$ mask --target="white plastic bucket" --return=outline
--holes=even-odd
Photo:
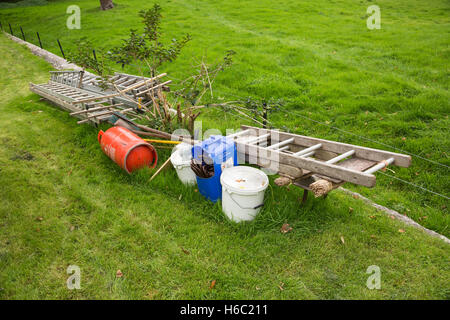
[[[228,218],[236,222],[247,221],[253,220],[259,212],[264,203],[264,193],[269,184],[268,176],[263,171],[247,166],[236,166],[224,170],[220,178],[222,186],[222,209]]]
[[[188,185],[196,185],[196,177],[190,166],[190,164],[192,157],[191,150],[192,146],[190,144],[182,143],[177,146],[172,154],[170,159],[172,164],[176,170],[178,176],[182,183]]]

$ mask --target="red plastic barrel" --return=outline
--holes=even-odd
[[[104,132],[101,129],[98,135],[98,140],[104,153],[125,170],[129,173],[141,168],[146,167],[154,168],[157,163],[157,153],[154,147],[132,132],[122,127],[117,126],[109,129]]]

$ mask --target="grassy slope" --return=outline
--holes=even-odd
[[[253,224],[236,226],[228,223],[222,216],[218,207],[205,203],[195,191],[179,186],[173,171],[166,172],[151,185],[147,183],[149,171],[129,177],[115,167],[97,148],[94,129],[76,126],[73,119],[30,94],[26,87],[27,81],[44,82],[47,78],[48,65],[1,37],[1,68],[17,67],[11,82],[4,72],[0,79],[2,91],[0,144],[1,213],[0,296],[7,298],[103,298],[418,298],[448,298],[448,246],[408,227],[404,234],[398,232],[402,225],[340,193],[332,193],[326,201],[311,201],[303,208],[298,205],[299,189],[286,193],[274,188],[268,192],[268,206]],[[449,144],[443,129],[448,122],[445,117],[448,96],[445,79],[445,37],[440,40],[444,49],[433,56],[429,51],[438,45],[439,39],[429,36],[423,41],[435,41],[434,45],[403,47],[410,60],[404,69],[381,73],[371,56],[377,49],[368,50],[363,39],[351,35],[349,30],[330,28],[325,17],[334,17],[343,3],[334,3],[329,10],[321,12],[306,4],[268,14],[267,3],[258,8],[235,10],[229,4],[216,11],[213,2],[192,7],[186,2],[176,1],[167,5],[173,19],[167,19],[167,29],[174,34],[189,31],[196,40],[177,64],[167,68],[177,78],[185,73],[190,54],[198,54],[209,45],[208,55],[217,56],[227,47],[239,52],[237,65],[218,82],[218,94],[226,96],[250,94],[286,97],[295,101],[289,106],[310,112],[319,119],[335,118],[336,124],[415,152],[420,146],[433,152],[432,159],[446,161],[434,152],[436,145],[445,150]],[[439,231],[446,231],[448,219],[442,210],[440,200],[419,195],[396,184],[390,185],[379,176],[380,187],[362,190],[378,201],[392,206],[399,203],[411,208],[409,214],[415,217],[430,215],[425,223]],[[100,13],[105,29],[99,28],[96,41],[111,44],[125,34],[136,11],[131,1],[112,12],[97,12],[93,5],[83,1],[83,32],[95,37],[93,27]],[[65,4],[55,3],[48,7],[32,7],[20,10],[30,28],[49,11],[54,24],[39,24],[39,31],[67,40],[80,35],[54,26],[64,22]],[[421,162],[415,169],[399,171],[406,177],[420,167],[422,172],[414,181],[446,190],[446,179],[437,178],[447,173]],[[357,143],[334,132],[275,116],[275,121],[294,127],[300,132]],[[82,290],[74,293],[64,288],[68,264],[78,264],[82,270]],[[365,286],[366,268],[373,264],[381,266],[383,291],[369,291]],[[395,93],[420,81],[432,83],[430,88],[417,87],[420,108],[407,108],[415,100]],[[392,135],[390,124],[405,126],[406,147]],[[379,95],[369,94],[385,76],[392,78]],[[283,236],[278,229],[285,220],[295,228],[292,233]],[[106,27],[114,19],[120,20],[110,33],[116,37],[103,38]],[[278,22],[291,16],[293,23],[280,30]],[[441,10],[434,9],[426,11],[439,23]],[[227,118],[220,127],[236,127],[235,120]],[[34,156],[33,161],[19,160],[25,150]],[[217,289],[209,291],[209,280],[217,279]],[[122,279],[114,279],[116,269],[121,269],[125,275]],[[431,113],[430,126],[422,119],[424,113]],[[215,126],[214,117],[208,117],[205,126]],[[419,54],[429,55],[425,68]],[[363,121],[371,121],[374,126],[368,130]],[[428,73],[414,76],[414,72],[428,69]],[[391,60],[379,57],[380,63],[389,64]],[[386,121],[377,121],[378,113],[385,116]],[[17,11],[1,11],[2,16],[11,12],[17,17]],[[424,126],[419,130],[412,127],[418,123]],[[278,286],[282,281],[286,290],[281,291]],[[400,16],[396,19],[410,19],[414,17]],[[181,247],[190,251],[189,255],[184,254]],[[365,12],[364,2],[358,11]],[[369,114],[362,112],[370,105]],[[435,98],[428,102],[427,94]],[[424,29],[435,27],[429,23]]]
[[[271,117],[278,127],[288,127],[292,132],[394,151],[399,151],[364,139],[370,138],[449,166],[450,141],[448,137],[450,96],[448,91],[449,25],[449,2],[440,0],[424,1],[387,0],[380,4],[382,13],[382,30],[367,30],[366,25],[366,8],[374,2],[368,1],[329,0],[313,1],[226,1],[177,1],[163,2],[165,16],[164,27],[167,39],[189,32],[194,39],[176,63],[162,67],[174,80],[184,78],[197,58],[206,51],[211,60],[220,57],[228,48],[238,52],[235,66],[220,77],[216,84],[216,96],[231,99],[248,96],[285,98],[287,109],[351,132],[357,135],[346,134],[302,118],[294,113],[289,116],[282,112]],[[131,28],[140,29],[137,11],[152,6],[146,0],[120,1],[114,10],[100,12],[96,1],[54,1],[52,5],[0,10],[0,21],[12,23],[15,34],[19,34],[18,24],[22,25],[29,40],[36,42],[35,31],[39,31],[45,48],[60,54],[55,38],[60,38],[66,51],[70,50],[72,41],[85,35],[100,47],[110,47],[119,43]],[[378,187],[371,189],[348,186],[378,202],[406,214],[427,227],[450,236],[448,208],[448,200],[379,174]],[[394,168],[396,176],[426,188],[449,196],[450,179],[447,168],[413,157],[413,165],[407,169]],[[78,4],[82,11],[82,30],[69,30],[65,28],[66,8],[70,4]],[[223,118],[222,114],[211,111],[203,117],[204,127],[235,128],[242,119],[227,119],[219,124],[217,120]],[[137,73],[137,69],[133,67],[125,71]]]
[[[309,201],[305,207],[300,207],[297,200],[300,195],[298,188],[286,193],[277,188],[268,191],[268,206],[253,224],[234,225],[224,219],[218,207],[203,200],[195,190],[180,186],[173,170],[166,172],[151,184],[147,182],[151,173],[144,170],[130,177],[118,168],[98,149],[95,129],[87,126],[77,126],[75,120],[27,91],[27,81],[44,81],[47,77],[48,65],[0,35],[1,69],[16,65],[16,72],[0,75],[3,100],[0,106],[0,195],[0,297],[5,298],[298,298],[448,298],[448,245],[395,221],[355,200],[337,192],[330,195],[326,201]],[[70,291],[65,288],[66,268],[72,264],[80,266],[82,274],[82,291]],[[369,290],[365,287],[367,266],[374,264],[380,266],[382,273],[382,290]],[[293,226],[293,231],[283,236],[278,230],[285,220]],[[123,270],[124,278],[114,278],[117,269]],[[210,280],[217,280],[215,290],[208,289]],[[33,156],[32,160],[21,159],[26,151]],[[407,229],[404,234],[397,231],[401,228]],[[163,160],[168,154],[160,153]],[[284,290],[278,289],[281,282]]]

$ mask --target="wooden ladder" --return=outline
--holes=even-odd
[[[135,107],[128,107],[121,103],[116,103],[111,99],[105,99],[105,96],[57,82],[51,80],[46,84],[37,85],[33,84],[30,84],[30,90],[51,101],[59,106],[64,110],[70,112],[71,115],[81,119],[77,124],[85,123],[98,124],[101,122],[105,121],[115,112],[120,112],[124,114],[135,110]]]
[[[111,88],[103,88],[100,83],[101,78],[88,72],[82,71],[63,70],[63,71],[50,71],[51,79],[45,84],[36,84],[30,83],[30,90],[51,101],[74,116],[80,119],[79,124],[88,122],[95,125],[103,121],[108,121],[113,113],[118,112],[123,114],[128,113],[135,114],[143,107],[153,102],[147,94],[159,88],[164,90],[168,90],[167,86],[171,81],[160,82],[160,78],[166,76],[166,72],[151,78],[137,76],[120,73],[116,73],[110,80],[113,84]]]
[[[305,136],[249,126],[241,126],[242,131],[228,136],[235,140],[239,156],[247,162],[252,163],[268,168],[276,168],[277,173],[292,178],[293,183],[307,190],[312,182],[320,178],[330,181],[334,188],[346,182],[373,188],[376,182],[376,178],[373,173],[391,164],[402,167],[408,167],[411,162],[411,156],[386,151]]]

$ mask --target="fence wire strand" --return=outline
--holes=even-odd
[[[450,166],[431,160],[415,154],[387,144],[362,136],[359,135],[349,131],[344,130],[334,126],[328,124],[308,117],[301,114],[297,111],[293,110],[290,110],[283,108],[283,111],[289,113],[294,113],[299,116],[303,118],[319,124],[324,125],[341,132],[358,137],[365,140],[378,144],[382,145],[389,148],[394,149],[401,152],[415,157],[433,164],[441,166],[447,169],[450,169]]]
[[[418,185],[414,184],[410,182],[394,176],[392,175],[390,175],[381,171],[378,172],[390,178],[398,180],[402,182],[410,185],[428,192],[433,194],[444,198],[448,200],[450,200],[450,198],[444,195],[428,189]]]
[[[439,165],[448,169],[450,167],[444,164],[431,160],[427,159],[415,154],[411,153],[390,145],[368,138],[359,135],[330,125],[326,123],[310,118],[301,114],[295,110],[288,110],[285,108],[279,108],[283,111],[289,113],[293,113],[301,117],[311,121],[317,123],[327,126],[331,128],[360,138],[375,143],[397,150],[412,156],[416,157],[434,164]],[[449,197],[410,182],[394,176],[385,173],[381,171],[377,171],[386,176],[400,181],[406,184],[410,185],[414,187],[449,200]]]

